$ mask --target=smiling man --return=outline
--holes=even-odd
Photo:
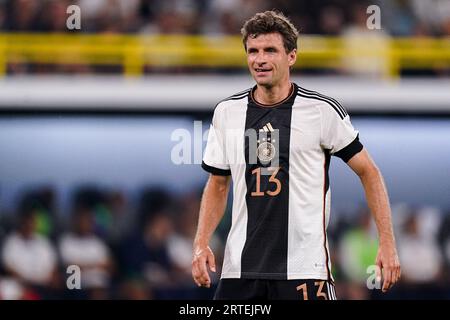
[[[196,285],[210,287],[211,282],[208,270],[216,271],[214,255],[209,246],[210,238],[223,216],[231,180],[233,184],[232,224],[227,240],[221,277],[214,299],[336,299],[326,232],[330,214],[330,195],[328,169],[332,155],[339,157],[360,177],[368,203],[377,225],[379,236],[379,248],[376,262],[383,277],[383,291],[387,291],[400,278],[400,267],[392,228],[390,207],[387,192],[380,172],[359,140],[358,132],[352,125],[345,109],[334,99],[299,86],[290,80],[290,70],[296,61],[298,31],[282,13],[268,11],[256,14],[243,25],[242,32],[248,67],[257,85],[220,101],[215,110],[202,165],[210,174],[203,195],[193,255],[192,274]]]

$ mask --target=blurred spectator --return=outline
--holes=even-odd
[[[290,19],[298,29],[301,35],[304,34],[315,34],[320,33],[319,18],[322,8],[333,4],[328,1],[315,2],[304,0],[293,1],[287,0],[271,0],[268,4],[268,9],[271,9],[275,8],[287,14]]]
[[[192,285],[191,277],[192,255],[193,247],[192,245],[195,235],[198,217],[199,207],[199,203],[198,199],[188,198],[183,201],[180,212],[175,221],[176,232],[173,233],[169,239],[168,244],[168,252],[171,259],[174,263],[186,276],[186,280]]]
[[[34,291],[37,297],[48,298],[50,295],[50,288],[57,288],[57,256],[54,247],[47,238],[37,233],[37,213],[35,208],[31,207],[27,207],[21,212],[18,226],[16,231],[8,235],[4,242],[2,250],[2,261],[5,271],[22,286],[29,288]]]
[[[249,1],[237,0],[210,0],[208,5],[203,26],[203,33],[208,34],[222,34],[226,35],[235,34],[240,34],[240,30],[244,21],[253,15],[257,12],[269,9],[269,1],[261,0],[253,0]]]
[[[195,284],[192,280],[192,272],[191,274],[192,261],[193,243],[197,227],[198,215],[200,208],[200,196],[195,193],[186,195],[182,200],[179,211],[175,220],[175,231],[168,240],[168,249],[169,257],[180,271],[179,282],[183,283],[188,286],[195,286]],[[220,275],[220,271],[219,269],[222,264],[222,257],[220,253],[223,252],[223,245],[216,233],[212,237],[210,245],[212,249],[216,254],[215,259],[219,271],[211,275],[213,283],[217,282]]]
[[[106,201],[106,207],[111,216],[111,221],[108,226],[109,228],[107,231],[108,241],[112,244],[116,245],[126,236],[131,232],[133,227],[136,222],[136,216],[131,209],[126,196],[124,193],[118,190],[108,193]]]
[[[433,0],[425,1],[415,0],[411,0],[411,6],[415,15],[418,19],[420,23],[427,26],[431,30],[434,35],[442,34],[445,30],[445,24],[450,18],[450,1],[446,0]]]
[[[81,270],[81,288],[89,293],[89,297],[104,299],[108,297],[107,293],[110,283],[113,264],[110,252],[103,240],[94,234],[94,217],[92,211],[86,208],[78,208],[74,215],[73,231],[62,235],[59,245],[59,250],[63,265],[66,267],[70,265],[77,265]]]
[[[154,187],[150,186],[143,189],[139,200],[138,207],[138,214],[142,221],[139,221],[140,225],[143,225],[146,219],[150,216],[157,212],[162,211],[168,208],[175,200],[169,192],[163,188],[154,186]]]
[[[107,205],[108,199],[108,195],[107,191],[95,186],[82,186],[75,191],[74,198],[74,209],[76,212],[80,210],[90,210],[93,215],[93,232],[99,236],[107,239],[109,234],[113,227],[113,217]]]
[[[55,226],[57,229],[58,219],[55,213],[55,196],[53,188],[49,186],[44,186],[34,190],[26,192],[20,202],[20,204],[22,211],[26,211],[33,208],[36,215],[36,232],[46,237],[53,239],[56,235],[57,230],[55,230]]]
[[[193,34],[198,32],[200,19],[199,18],[199,12],[196,1],[192,0],[167,0],[163,1],[154,1],[154,10],[159,14],[155,15],[149,16],[150,20],[145,21],[144,25],[141,29],[141,32],[147,34]]]
[[[138,275],[142,275],[145,279],[148,285],[156,290],[163,290],[172,287],[176,281],[174,277],[175,273],[175,267],[170,258],[168,251],[168,241],[173,231],[173,224],[167,211],[160,211],[146,216],[139,232],[132,236],[122,244],[120,254],[125,276],[130,277]]]
[[[15,0],[13,1],[9,0],[6,4],[8,14],[6,14],[7,22],[6,21],[7,30],[14,31],[31,31],[37,29],[37,19],[38,11],[41,5],[42,5],[42,1],[28,0]]]
[[[384,53],[388,50],[389,39],[384,29],[376,30],[368,30],[367,23],[368,16],[366,12],[368,6],[363,3],[356,3],[351,8],[351,22],[342,32],[343,41],[347,51],[342,60],[343,72],[355,75],[362,75],[368,77],[379,77],[386,73],[388,65],[388,56]]]
[[[434,237],[430,237],[427,232],[421,233],[420,230],[418,216],[417,214],[412,214],[405,223],[403,232],[398,240],[399,257],[402,264],[402,272],[403,280],[407,283],[413,283],[420,284],[429,283],[436,280],[440,275],[442,263],[442,258]]]
[[[68,16],[66,12],[67,8],[71,3],[67,0],[47,0],[42,2],[44,3],[40,9],[38,27],[38,31],[53,32],[63,32],[67,30],[66,24],[66,20]]]
[[[323,34],[336,36],[340,34],[344,28],[345,18],[343,12],[339,7],[333,6],[326,6],[321,10],[319,19],[320,33]]]
[[[383,29],[387,29],[387,32],[394,36],[410,36],[414,35],[418,22],[416,18],[412,9],[412,5],[410,0],[379,0],[378,3],[382,9],[381,13],[382,17],[382,25]]]
[[[373,220],[368,209],[360,211],[358,225],[346,231],[343,235],[338,245],[338,250],[340,266],[346,279],[345,285],[338,290],[342,295],[348,299],[368,299],[368,291],[366,286],[366,282],[369,276],[367,272],[367,268],[375,264],[378,246]]]

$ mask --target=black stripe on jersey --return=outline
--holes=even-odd
[[[299,87],[299,91],[301,91],[306,94],[311,94],[319,96],[324,99],[327,100],[331,100],[329,101],[334,102],[334,105],[338,108],[339,108],[342,113],[344,117],[348,115],[347,111],[345,109],[338,101],[333,98],[329,96],[324,95],[315,91]]]
[[[245,94],[251,91],[252,89],[253,88],[248,88],[235,94],[231,95],[231,97],[238,96],[243,95],[241,94]]]
[[[214,110],[218,107],[220,103],[231,100],[239,100],[247,97],[252,88],[250,88],[243,91],[230,96],[220,101],[215,105]]]
[[[332,100],[321,95],[310,93],[309,93],[302,91],[299,90],[298,96],[314,99],[316,99],[327,103],[337,112],[341,119],[344,119],[347,114],[347,113],[337,106]]]
[[[325,156],[325,192],[328,191],[329,187],[329,169],[331,158],[330,150],[326,149],[324,150]]]
[[[339,117],[343,120],[345,117],[341,112],[330,100],[326,100],[318,96],[314,95],[309,95],[303,93],[299,93],[298,96],[305,98],[314,99],[321,101],[322,101],[328,104],[338,113]]]
[[[251,90],[251,88],[250,88],[243,91],[230,96],[222,100],[222,101],[233,100],[239,100],[243,98],[247,97],[247,96]]]
[[[336,151],[333,155],[338,157],[342,159],[343,161],[347,163],[354,155],[360,152],[363,148],[363,146],[359,140],[359,134],[351,143],[342,149],[337,152]]]
[[[218,168],[207,165],[206,163],[202,161],[202,165],[201,165],[204,170],[214,175],[224,176],[228,176],[231,175],[231,170],[220,169]]]
[[[235,100],[240,100],[246,98],[247,98],[248,94],[240,97],[230,98],[224,101]]]
[[[323,245],[325,253],[326,261],[325,260],[326,265],[327,275],[328,280],[331,281],[331,273],[329,269],[329,255],[327,247],[327,243],[326,222],[326,218],[325,214],[326,208],[326,195],[328,191],[329,187],[329,169],[331,157],[328,149],[327,149],[323,152],[325,153],[324,170],[324,178],[323,201],[323,229],[324,241]]]
[[[250,163],[249,153],[251,140],[247,137],[245,141],[245,156],[246,164],[245,179],[247,188],[246,199],[248,217],[247,222],[246,240],[241,255],[241,278],[248,279],[262,279],[287,280],[289,212],[289,155],[292,106],[296,97],[296,91],[286,101],[279,105],[272,107],[262,107],[250,99],[247,107],[246,116],[245,130],[255,130],[259,141],[258,146],[264,143],[262,139],[273,139],[272,132],[266,132],[266,137],[258,131],[269,123],[278,133],[278,141],[273,142],[279,161],[276,176],[271,175],[275,170],[269,171],[267,175],[262,174],[258,175],[258,169],[260,173],[274,164]],[[266,193],[278,189],[274,179],[278,180],[281,186],[280,192],[274,196]],[[255,194],[258,189],[261,194]]]
[[[335,99],[331,97],[320,93],[316,91],[311,90],[304,88],[300,88],[306,93],[308,93],[315,94],[322,97],[326,99],[330,99],[332,101],[336,104],[336,106],[340,108],[344,115],[347,115],[347,112],[345,108]]]

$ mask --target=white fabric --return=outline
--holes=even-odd
[[[47,239],[40,235],[33,235],[30,239],[26,239],[17,233],[13,233],[6,238],[4,244],[2,252],[2,259],[5,266],[18,274],[24,279],[34,284],[44,285],[49,281],[56,266],[56,253],[52,245]]]
[[[107,247],[102,240],[95,236],[80,237],[72,234],[66,234],[61,239],[59,248],[62,261],[65,265],[78,265],[81,269],[81,281],[82,287],[102,287],[106,286],[109,280],[109,273],[101,267],[108,262],[110,255]]]

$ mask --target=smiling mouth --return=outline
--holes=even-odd
[[[257,68],[253,69],[258,73],[268,72],[272,70],[270,69]]]

